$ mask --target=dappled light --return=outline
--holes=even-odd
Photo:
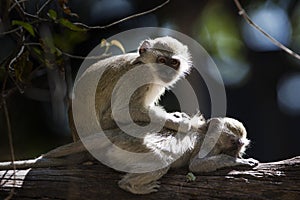
[[[249,15],[253,21],[267,32],[273,37],[283,44],[289,46],[292,29],[288,16],[285,10],[279,6],[269,1],[254,9],[249,10]],[[271,41],[267,40],[263,34],[256,30],[247,23],[243,23],[243,37],[247,45],[252,49],[258,51],[269,51],[280,50],[279,47],[275,46]]]
[[[296,73],[298,74],[293,74],[287,75],[280,80],[277,91],[278,104],[282,112],[283,112],[289,115],[300,115],[300,73]]]
[[[299,79],[300,61],[273,44],[270,39],[248,24],[233,1],[167,1],[155,0],[151,1],[127,0],[87,0],[83,3],[79,0],[71,1],[22,1],[23,12],[17,5],[10,5],[9,12],[0,12],[0,85],[2,89],[0,100],[0,131],[4,136],[0,141],[1,147],[0,160],[11,160],[8,146],[6,118],[3,111],[4,99],[10,116],[16,159],[25,159],[35,157],[53,148],[71,141],[67,112],[71,97],[72,83],[82,62],[93,48],[100,45],[104,38],[109,43],[113,41],[107,39],[114,35],[133,28],[150,27],[163,27],[176,30],[189,36],[203,46],[216,64],[216,71],[205,59],[202,55],[193,55],[192,59],[197,67],[201,68],[209,80],[225,87],[226,95],[227,115],[241,120],[249,132],[249,136],[253,143],[248,155],[266,161],[274,160],[300,153],[294,142],[300,137],[296,133],[298,128],[294,122],[299,120],[300,114]],[[288,0],[284,1],[266,0],[267,1],[257,0],[253,1],[239,1],[251,19],[271,35],[296,53],[300,53],[300,1]],[[201,74],[192,73],[186,77],[195,91],[205,118],[210,116],[212,103],[206,83]],[[160,32],[147,32],[143,35],[132,32],[132,38],[121,38],[120,41],[126,53],[136,52],[140,41],[160,35],[170,35],[170,31],[166,29]],[[103,53],[96,53],[87,58],[89,63],[114,55],[122,54],[123,50],[114,45],[109,45],[108,52],[103,46]],[[167,93],[162,98],[163,106],[171,110],[176,110],[176,99]],[[282,132],[287,132],[296,139],[280,137]],[[179,83],[173,88],[180,88]],[[189,49],[196,48],[190,44]],[[281,149],[276,148],[280,142]],[[269,150],[274,148],[278,151]]]
[[[224,81],[225,85],[230,86],[239,87],[243,86],[246,82],[251,70],[245,56],[245,46],[240,35],[238,26],[234,20],[234,16],[227,10],[225,6],[219,2],[210,1],[201,14],[196,24],[194,31],[199,40],[204,46],[212,55],[216,63]]]

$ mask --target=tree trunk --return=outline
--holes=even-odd
[[[14,194],[12,199],[98,199],[150,199],[234,199],[300,199],[300,156],[291,159],[269,163],[261,163],[253,169],[238,167],[231,169],[225,169],[215,172],[198,174],[195,181],[187,181],[188,169],[170,170],[161,180],[161,185],[159,192],[146,195],[134,195],[120,189],[117,184],[122,174],[111,169],[97,162],[86,162],[79,164],[71,164],[63,166],[31,168],[18,169],[15,175],[16,181],[14,181],[13,170],[0,170],[1,185],[0,192],[0,199],[5,198],[14,187]]]

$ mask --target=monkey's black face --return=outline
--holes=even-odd
[[[168,37],[163,37],[161,38],[157,38],[153,40],[146,40],[140,45],[138,53],[139,53],[139,57],[137,60],[142,64],[146,64],[153,69],[154,75],[160,80],[164,83],[171,86],[173,84],[179,79],[187,73],[188,73],[191,67],[190,54],[189,56],[188,48],[175,39]]]
[[[240,154],[239,153],[241,149],[244,144],[240,141],[242,140],[236,139],[238,140],[231,140],[229,145],[228,149],[225,149],[223,153],[234,157],[239,157]]]
[[[171,52],[164,50],[149,48],[140,48],[139,51],[140,55],[139,60],[141,64],[145,64],[152,68],[154,70],[151,70],[157,78],[165,83],[169,83],[177,79],[178,76],[180,71],[181,63],[180,59],[174,58]]]
[[[154,68],[159,79],[166,83],[168,83],[175,79],[178,74],[180,66],[180,60],[165,56],[158,56],[156,60],[156,64],[152,64],[153,69]]]
[[[222,142],[220,145],[221,145],[222,153],[235,157],[241,157],[242,152],[244,148],[248,145],[247,141],[246,141],[242,138],[230,133],[222,133],[221,137],[220,138]]]
[[[178,70],[180,65],[180,61],[177,59],[167,57],[163,56],[159,56],[158,55],[157,60],[156,62],[160,64],[163,64],[177,71]]]

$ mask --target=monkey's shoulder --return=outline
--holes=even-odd
[[[87,72],[92,72],[100,70],[117,70],[124,69],[124,68],[132,66],[132,61],[136,59],[139,55],[136,53],[127,53],[129,54],[124,54],[110,57],[99,61],[97,62],[87,69]]]

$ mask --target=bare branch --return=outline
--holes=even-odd
[[[57,48],[58,52],[59,51],[64,55],[71,58],[78,59],[83,59],[81,60],[87,59],[91,59],[91,60],[95,59],[95,60],[99,59],[103,59],[108,57],[111,56],[111,53],[105,53],[98,56],[81,56],[75,55],[65,52],[60,49]],[[24,46],[41,46],[40,43],[24,43]]]
[[[168,0],[163,3],[149,10],[139,13],[131,15],[127,17],[121,19],[110,24],[102,26],[89,26],[85,24],[77,22],[73,23],[76,25],[89,29],[104,29],[115,25],[128,20],[134,18],[151,13],[159,9],[164,6],[170,2],[170,0]]]
[[[37,15],[39,15],[47,5],[48,5],[54,0],[47,0],[39,9],[37,12]]]
[[[8,10],[9,13],[17,4],[16,2],[12,4],[12,5]],[[21,3],[29,1],[30,0],[22,0],[18,1],[18,3]]]
[[[13,142],[12,136],[11,125],[9,117],[9,114],[6,102],[6,99],[2,97],[4,112],[7,126],[9,142],[9,146],[11,154],[11,160],[13,167],[13,185],[16,185],[16,167],[14,163],[15,161],[15,156]],[[5,200],[8,200],[12,198],[14,193],[14,189],[16,188],[12,188],[10,192],[9,196],[6,197]]]
[[[20,30],[22,30],[23,27],[19,26],[18,27],[5,32],[0,32],[0,36],[3,36],[9,34],[14,33]],[[32,17],[38,19],[27,23],[30,24],[37,24],[35,23],[50,21],[44,18],[39,18],[38,16],[32,15],[31,15]],[[25,12],[24,15],[27,15]]]
[[[280,48],[297,59],[300,60],[300,55],[296,53],[290,49],[288,48],[273,37],[269,34],[266,32],[260,27],[255,23],[254,23],[243,8],[240,3],[239,0],[234,0],[235,3],[239,11],[239,15],[241,15],[247,22],[250,25],[267,37],[272,43]]]
[[[12,134],[11,125],[10,121],[9,114],[6,102],[6,97],[5,90],[8,77],[8,75],[7,73],[3,82],[2,91],[1,90],[2,104],[4,109],[5,121],[6,119],[7,132],[9,141],[9,145],[11,156],[11,160],[13,168],[13,185],[16,185],[16,167],[14,163],[15,161],[15,156],[13,144]],[[9,194],[5,199],[6,200],[8,200],[12,198],[14,193],[15,188],[12,188]]]
[[[79,22],[75,22],[72,24],[88,29],[103,29],[108,28],[115,25],[133,18],[147,14],[148,14],[157,10],[164,6],[171,1],[169,0],[168,0],[163,3],[149,10],[139,13],[131,15],[127,17],[121,19],[110,24],[102,26],[89,26],[85,24]],[[42,18],[39,17],[38,14],[45,8],[47,4],[48,4],[53,0],[48,0],[39,10],[36,15],[33,15],[26,12],[24,10],[17,1],[14,2],[16,2],[14,7],[17,6],[24,16],[26,16],[37,19],[37,21],[34,21],[29,24],[32,24],[37,23],[43,21],[49,21],[49,20]],[[1,36],[9,34],[16,32],[21,29],[21,27],[17,27],[17,28],[4,32],[0,33],[0,37]]]
[[[64,52],[62,52],[62,54],[68,57],[76,59],[80,59],[84,60],[85,59],[89,59],[93,60],[93,59],[97,60],[98,59],[103,59],[108,57],[112,55],[111,54],[107,54],[107,53],[97,56],[86,56],[88,57],[74,55]]]

